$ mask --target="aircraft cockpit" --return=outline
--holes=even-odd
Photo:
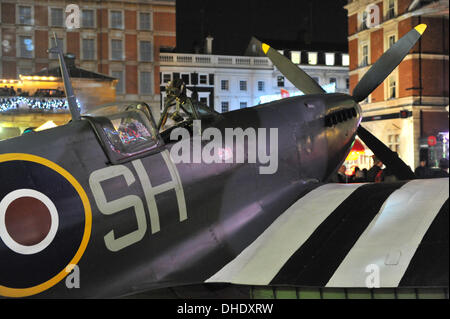
[[[118,102],[105,105],[88,114],[84,114],[83,117],[89,120],[93,126],[102,145],[111,162],[115,164],[123,162],[142,154],[158,149],[164,144],[157,129],[152,115],[150,106],[143,102]]]
[[[144,102],[119,102],[103,105],[82,116],[92,124],[101,144],[111,163],[116,164],[131,160],[140,155],[159,151],[164,144],[170,143],[170,132],[177,127],[183,127],[192,133],[194,120],[201,120],[203,125],[207,126],[221,116],[200,103],[186,96],[183,81],[171,83],[167,86],[168,97],[158,123],[155,122],[151,107]]]
[[[157,127],[164,140],[167,141],[170,136],[170,132],[175,128],[179,127],[183,127],[192,132],[193,120],[201,120],[203,125],[207,124],[212,122],[220,116],[218,113],[194,99],[187,96],[184,82],[180,79],[169,82],[166,88],[167,97],[165,101],[163,110],[159,121]]]

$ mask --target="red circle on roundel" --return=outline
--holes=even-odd
[[[45,204],[36,198],[30,197],[20,197],[11,202],[7,208],[5,214],[5,225],[8,232],[12,239],[18,243],[25,246],[31,246],[40,243],[47,235],[49,233],[52,221],[50,212]]]
[[[433,146],[437,144],[437,140],[435,136],[429,136],[428,139],[428,144],[429,146]]]

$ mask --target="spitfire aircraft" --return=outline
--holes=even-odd
[[[211,111],[185,96],[182,83],[173,83],[171,96],[158,123],[145,102],[111,104],[88,114],[79,114],[61,48],[56,47],[72,119],[68,124],[39,132],[32,132],[0,143],[0,297],[74,298],[101,298],[120,297],[162,288],[217,284],[269,286],[367,288],[368,269],[380,274],[374,288],[425,287],[448,288],[449,267],[448,179],[416,180],[410,168],[381,142],[361,126],[362,111],[359,105],[400,63],[425,31],[426,25],[418,25],[390,48],[370,69],[356,86],[352,96],[344,94],[325,94],[321,87],[303,71],[266,44],[261,44],[261,48],[285,76],[305,95],[222,114]],[[194,123],[200,123],[202,132],[214,128],[225,135],[227,129],[277,130],[277,163],[275,172],[260,174],[267,162],[261,161],[183,162],[174,162],[172,149],[182,142],[191,150],[207,147],[207,140],[196,141],[194,136],[171,139],[171,134],[181,127],[192,133],[200,127]],[[349,153],[357,134],[397,176],[399,181],[394,183],[342,184],[326,183]],[[235,139],[231,149],[219,149],[223,159],[234,158],[238,144],[248,150],[249,143]],[[265,135],[262,145],[271,150],[269,138]],[[170,113],[171,103],[176,106],[176,112]]]

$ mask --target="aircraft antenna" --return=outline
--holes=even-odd
[[[58,54],[59,61],[61,74],[63,81],[67,100],[70,112],[72,117],[72,121],[76,121],[81,119],[80,112],[77,104],[76,99],[70,79],[69,75],[64,59],[64,54],[62,48],[58,44],[57,38],[54,32],[54,37],[55,47],[52,47],[48,52]]]

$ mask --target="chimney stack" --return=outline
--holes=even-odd
[[[214,39],[210,34],[206,39],[205,48],[206,54],[212,54],[212,43]]]

